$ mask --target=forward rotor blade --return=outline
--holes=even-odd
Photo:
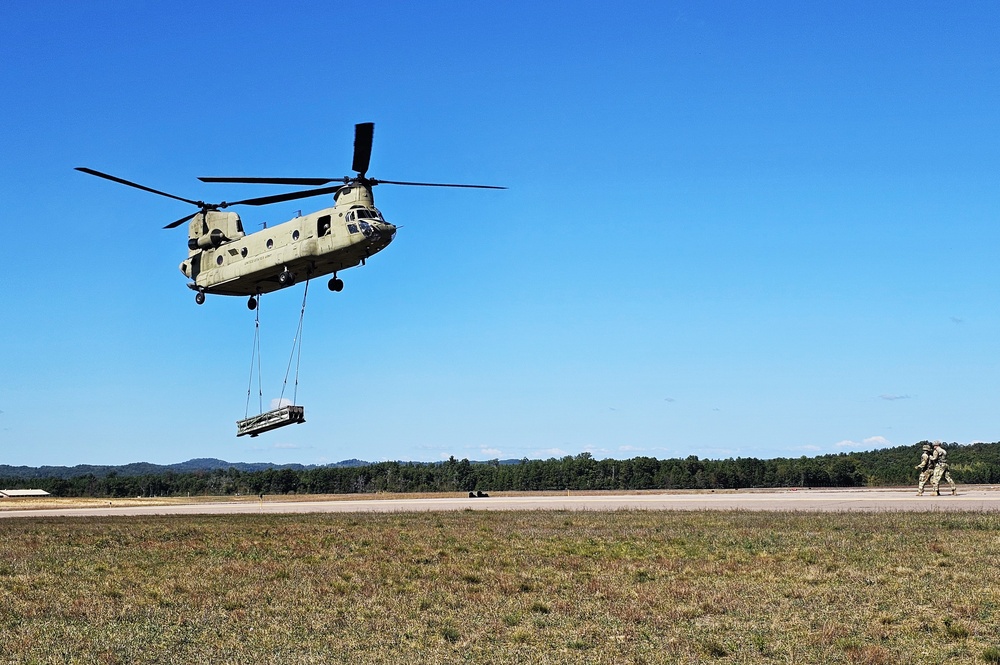
[[[322,185],[332,182],[343,182],[349,180],[344,178],[282,178],[246,177],[200,177],[197,179],[207,183],[231,183],[254,184],[269,184],[315,186]]]
[[[470,188],[493,189],[503,190],[508,188],[499,186],[480,185],[470,184],[455,184],[435,183],[395,181],[376,179],[369,180],[373,185],[382,184],[388,184],[414,186],[447,187],[460,188]]]
[[[306,185],[310,186],[321,185],[333,182],[351,183],[351,179],[347,177],[337,178],[275,178],[253,177],[198,177],[202,181],[208,183],[274,184],[285,185]],[[508,189],[504,187],[484,185],[435,183],[384,180],[371,178],[363,180],[371,185],[388,184],[415,186],[453,187],[464,188],[502,189]]]
[[[84,167],[76,167],[76,170],[121,184],[166,197],[188,203],[200,207],[204,206],[203,202],[188,199],[158,190],[133,182],[108,174]]]
[[[363,178],[369,167],[373,140],[374,123],[362,123],[355,126],[354,154],[353,159],[352,169],[358,173]]]
[[[188,221],[200,213],[201,211],[190,214],[187,216],[173,222],[163,227],[163,229],[170,229],[175,228]]]
[[[262,197],[253,198],[244,200],[219,204],[219,208],[223,208],[236,205],[247,205],[258,206],[311,197],[326,194],[331,194],[336,192],[344,187],[341,185],[301,191]]]

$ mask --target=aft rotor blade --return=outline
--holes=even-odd
[[[323,185],[332,182],[344,182],[350,179],[340,178],[285,178],[281,177],[277,178],[253,177],[200,177],[197,179],[207,183],[226,183],[259,184],[295,185],[312,186]]]
[[[376,179],[370,179],[372,185],[383,184],[388,184],[414,186],[447,187],[460,188],[469,188],[496,189],[500,190],[507,189],[507,187],[470,184],[455,184],[435,183],[395,181]]]
[[[203,202],[191,200],[161,191],[108,174],[84,167],[76,167],[76,170],[128,186],[191,204],[200,207],[204,206]]]
[[[201,211],[190,214],[187,216],[173,222],[163,227],[163,229],[171,229],[176,227],[188,221],[200,213]]]
[[[258,206],[311,197],[326,194],[331,194],[336,192],[344,187],[341,185],[331,187],[293,192],[269,196],[253,198],[244,200],[219,204],[219,208],[223,208],[236,205],[247,205]]]
[[[355,126],[354,154],[353,159],[352,169],[358,173],[363,178],[369,167],[373,140],[374,123],[362,123]]]

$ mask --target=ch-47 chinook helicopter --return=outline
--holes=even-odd
[[[301,277],[312,278],[332,274],[327,286],[333,291],[341,291],[344,285],[337,272],[365,263],[369,257],[385,248],[394,238],[396,226],[386,221],[374,204],[372,188],[380,184],[491,189],[506,189],[497,186],[379,180],[367,177],[373,141],[373,123],[356,124],[352,168],[357,174],[340,178],[200,177],[202,182],[315,186],[341,183],[318,188],[215,204],[187,199],[88,168],[78,167],[79,171],[197,206],[199,211],[165,225],[168,230],[189,221],[188,257],[180,264],[180,271],[191,280],[188,286],[196,292],[196,303],[203,304],[207,294],[249,297],[248,308],[256,310],[259,295],[291,286]],[[223,210],[236,205],[260,206],[325,194],[334,195],[335,205],[247,235],[238,214]]]

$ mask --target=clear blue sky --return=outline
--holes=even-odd
[[[589,451],[597,458],[795,456],[877,448],[928,439],[1000,441],[1000,133],[1000,4],[993,2],[436,2],[67,2],[14,0],[0,4],[0,275],[0,463],[34,465],[170,463],[197,457],[313,464],[349,459],[545,458]],[[298,399],[309,422],[250,439],[235,438],[235,421],[246,413],[253,319],[242,298],[211,297],[198,308],[177,266],[186,255],[184,231],[160,227],[191,211],[184,205],[73,171],[86,165],[192,199],[234,200],[277,190],[199,183],[198,175],[341,176],[349,173],[354,123],[376,122],[372,177],[506,185],[503,192],[379,186],[377,205],[401,229],[392,245],[363,266],[341,273],[347,288],[337,295],[315,283],[307,308]],[[303,294],[298,288],[263,298],[264,401],[278,397]],[[314,199],[239,211],[248,230],[330,204]]]

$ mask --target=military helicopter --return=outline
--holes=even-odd
[[[255,310],[260,295],[294,285],[300,277],[312,278],[332,274],[327,288],[338,293],[344,286],[338,272],[365,263],[368,258],[387,247],[395,236],[396,226],[386,221],[374,204],[372,188],[378,184],[489,189],[507,189],[499,186],[393,181],[367,177],[373,141],[374,123],[356,124],[352,168],[356,175],[336,178],[199,177],[202,182],[315,186],[336,183],[340,184],[230,202],[206,203],[181,197],[85,167],[76,167],[82,172],[196,206],[199,210],[162,227],[169,230],[188,222],[188,256],[180,265],[181,272],[192,281],[187,286],[196,292],[195,301],[204,304],[207,294],[248,297],[248,308]],[[326,194],[333,194],[335,205],[247,235],[238,214],[223,210],[236,205],[261,206]]]

